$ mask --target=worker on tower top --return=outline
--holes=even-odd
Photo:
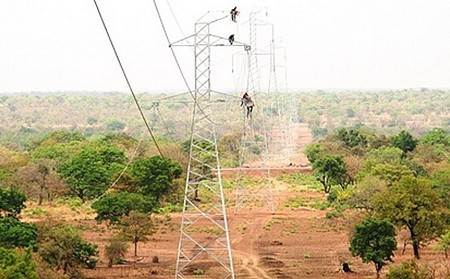
[[[236,20],[236,18],[239,13],[239,11],[237,11],[237,7],[235,6],[230,12],[231,16],[231,20],[234,22],[238,22]]]

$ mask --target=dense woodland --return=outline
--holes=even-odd
[[[114,234],[103,251],[109,266],[120,264],[129,244],[133,245],[134,255],[138,255],[139,243],[145,241],[163,225],[156,221],[169,212],[180,210],[187,158],[186,139],[191,104],[186,100],[169,104],[159,102],[159,114],[155,107],[156,96],[142,95],[141,101],[159,138],[164,157],[160,157],[154,145],[144,136],[141,120],[130,97],[117,93],[110,94],[58,95],[3,95],[0,100],[1,119],[0,172],[0,278],[83,278],[83,269],[96,267],[99,261],[98,244],[85,241],[79,228],[68,222],[54,221],[48,213],[40,214],[40,205],[53,204],[75,208],[86,207],[94,213],[97,221],[105,223]],[[414,257],[420,260],[422,246],[433,245],[447,256],[450,248],[450,92],[423,90],[419,91],[360,93],[348,92],[334,93],[318,92],[293,95],[297,109],[295,121],[307,122],[317,139],[304,150],[313,174],[287,174],[277,178],[292,184],[309,182],[326,195],[327,218],[353,221],[349,246],[352,255],[374,265],[377,276],[391,260],[401,231],[408,235],[405,245],[412,244]],[[235,154],[239,145],[239,104],[232,99],[217,102],[217,119],[227,118],[226,107],[236,106],[236,118],[223,120],[224,125],[219,129],[219,148],[226,161],[237,160]],[[431,274],[426,263],[413,261],[390,266],[386,278],[449,278],[450,273]],[[24,211],[31,209],[28,214],[43,217],[34,222],[23,222]],[[266,112],[275,115],[288,108],[278,104],[270,107]],[[227,195],[232,195],[232,188],[227,188]],[[286,100],[292,96],[282,95]],[[424,276],[414,277],[418,272]]]
[[[290,110],[286,103],[294,105],[291,115],[294,122],[307,123],[316,137],[324,136],[339,127],[365,126],[390,135],[405,129],[417,137],[431,128],[450,126],[450,91],[422,89],[418,91],[412,90],[372,92],[300,92],[292,94],[280,93],[267,96],[263,105],[266,116],[273,118],[272,125],[277,125],[277,116]],[[44,133],[61,130],[79,132],[86,136],[110,132],[124,132],[135,137],[142,135],[146,136],[144,126],[132,97],[123,93],[68,93],[54,93],[0,94],[0,142],[8,144],[23,145]],[[142,93],[138,98],[151,126],[159,137],[183,141],[188,138],[192,111],[192,100],[188,94],[174,96],[165,94],[155,95]],[[240,92],[228,95],[213,94],[213,117],[219,124],[216,128],[220,136],[241,132],[241,123]]]

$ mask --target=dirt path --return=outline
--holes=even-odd
[[[236,267],[242,271],[240,278],[255,278],[268,279],[272,278],[260,264],[260,259],[259,242],[264,236],[264,230],[262,230],[264,224],[273,216],[269,213],[263,214],[256,214],[237,214],[236,217],[248,223],[248,230],[243,233],[236,233],[233,237],[233,245],[235,248],[233,252],[237,264]]]
[[[271,279],[271,278],[265,271],[265,270],[260,267],[259,264],[258,256],[254,254],[248,254],[244,252],[240,251],[234,251],[234,257],[239,260],[241,264],[239,267],[246,271],[248,273],[248,277],[251,278],[267,279]]]

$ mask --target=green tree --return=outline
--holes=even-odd
[[[36,269],[36,264],[32,258],[32,248],[25,249],[22,253],[0,247],[0,278],[9,279],[39,279]]]
[[[408,176],[395,183],[389,188],[379,193],[374,197],[375,211],[381,216],[387,218],[399,226],[406,226],[409,231],[412,242],[414,254],[415,258],[419,259],[420,255],[419,250],[420,244],[433,239],[437,237],[442,230],[445,221],[448,216],[448,209],[444,206],[442,201],[434,190],[432,189],[430,181],[423,178],[417,178]]]
[[[106,189],[109,184],[110,180],[107,169],[97,157],[96,155],[91,153],[88,150],[76,155],[69,161],[62,165],[58,170],[59,175],[66,183],[71,193],[79,197],[83,201],[90,198],[94,198],[102,194]]]
[[[310,144],[306,147],[304,152],[307,158],[312,165],[317,159],[318,159],[323,156],[323,155],[325,151],[324,147],[322,145],[315,143],[311,143],[313,144]]]
[[[345,146],[349,148],[353,148],[359,145],[359,146],[366,147],[367,145],[367,140],[366,136],[362,134],[359,130],[355,129],[347,129],[343,127],[338,130],[336,135],[339,141],[341,141]]]
[[[333,184],[339,184],[344,190],[351,181],[349,176],[346,171],[345,164],[342,157],[333,155],[326,155],[328,156],[321,157],[316,160],[315,161],[312,168],[313,170],[313,174],[317,179],[323,186],[325,193],[329,193],[330,189]]]
[[[398,148],[402,150],[403,152],[403,157],[405,157],[407,153],[412,151],[416,148],[417,144],[417,140],[409,133],[405,131],[402,131],[398,134],[393,136],[391,140],[393,146]]]
[[[342,194],[339,200],[347,205],[351,208],[359,209],[364,210],[371,214],[374,209],[374,204],[373,197],[378,193],[384,190],[387,186],[386,182],[376,177],[372,176],[368,176],[359,181],[355,186],[347,189],[348,194]]]
[[[37,249],[37,229],[35,225],[27,223],[22,222],[14,218],[0,218],[0,247],[8,248],[23,247],[27,247],[31,246],[35,249]]]
[[[130,172],[136,183],[140,188],[143,194],[154,197],[158,202],[162,196],[168,193],[171,188],[173,180],[180,177],[182,172],[181,166],[177,163],[168,158],[163,158],[159,156],[154,156],[149,158],[138,160],[132,164]]]
[[[64,274],[68,274],[70,277],[74,277],[80,273],[79,267],[94,269],[98,260],[96,257],[98,253],[96,245],[85,241],[81,238],[81,234],[75,227],[65,224],[44,224],[39,229],[39,253],[46,263],[58,270],[62,270]]]
[[[114,121],[109,122],[106,127],[107,130],[110,131],[116,132],[120,132],[124,130],[126,126],[126,124],[117,120],[112,120]]]
[[[128,249],[128,246],[125,241],[122,237],[117,237],[117,236],[110,239],[108,244],[105,247],[105,254],[108,260],[108,267],[112,267],[114,263],[115,263],[121,260],[125,255]]]
[[[25,204],[26,198],[25,194],[13,188],[9,189],[4,189],[0,188],[0,216],[6,216],[15,217],[20,214],[22,209],[25,208]]]
[[[444,169],[436,172],[432,175],[432,186],[435,191],[436,191],[443,201],[445,205],[449,210],[450,208],[450,190],[449,192],[450,186],[450,169]]]
[[[67,184],[70,191],[84,201],[87,199],[94,198],[102,194],[110,184],[115,176],[124,166],[126,159],[124,153],[120,150],[111,146],[103,146],[96,144],[97,145],[87,146],[60,167],[59,167],[57,171],[60,176]]]
[[[149,214],[133,211],[131,211],[128,216],[123,216],[117,225],[121,236],[128,240],[132,242],[134,246],[134,256],[137,256],[137,247],[139,242],[144,242],[148,240],[148,236],[153,235],[157,229],[156,224],[152,220]]]
[[[401,163],[402,150],[396,147],[390,147],[382,146],[382,147],[370,150],[366,160],[365,159],[364,167],[366,170],[370,170],[374,165],[383,164],[388,164],[397,165]]]
[[[438,145],[449,146],[450,144],[450,136],[444,129],[440,128],[433,128],[426,134],[420,138],[420,142],[432,145]]]
[[[373,166],[369,173],[370,176],[375,176],[381,180],[385,181],[390,187],[393,183],[400,181],[403,177],[409,176],[413,176],[415,174],[408,167],[401,164],[391,164],[387,163],[385,164],[378,164]]]
[[[387,263],[388,261],[392,261],[393,253],[396,249],[397,243],[395,239],[396,234],[394,225],[386,220],[380,220],[369,218],[355,226],[355,231],[350,241],[350,250],[353,256],[361,257],[364,263],[372,262],[374,263],[377,275],[377,278],[379,278],[381,270]]]
[[[122,216],[128,215],[130,211],[136,211],[146,213],[152,212],[157,206],[157,203],[154,197],[144,196],[138,193],[120,192],[121,193],[109,194],[96,201],[92,204],[92,208],[96,210],[97,213],[96,220],[100,221],[104,220],[108,220],[112,224],[117,223]]]

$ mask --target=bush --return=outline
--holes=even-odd
[[[121,263],[124,256],[128,249],[128,245],[124,239],[119,237],[113,237],[113,238],[109,240],[109,244],[106,245],[105,250],[105,254],[108,260],[108,267],[112,267],[113,264]]]
[[[0,247],[8,248],[23,247],[27,247],[31,246],[33,249],[37,249],[37,230],[36,226],[32,224],[24,223],[14,218],[2,218],[0,221]]]
[[[429,271],[424,268],[422,268],[414,261],[406,261],[408,262],[404,262],[399,266],[390,266],[389,271],[386,276],[387,279],[425,279],[429,278]]]
[[[39,279],[36,270],[36,263],[33,261],[31,248],[25,250],[22,254],[14,251],[5,249],[0,247],[0,278],[11,279]]]
[[[3,215],[8,216],[15,217],[20,214],[22,209],[26,207],[24,204],[26,200],[26,197],[24,193],[15,189],[1,189],[0,187],[0,217]]]

